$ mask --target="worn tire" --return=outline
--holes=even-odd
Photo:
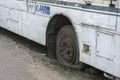
[[[86,65],[80,62],[79,61],[79,49],[77,39],[76,34],[72,26],[70,25],[66,25],[68,26],[64,26],[59,32],[57,36],[56,47],[56,55],[58,60],[62,65],[77,69],[82,70],[84,69],[85,66]]]

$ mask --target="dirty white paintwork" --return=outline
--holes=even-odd
[[[76,31],[79,45],[80,55],[80,61],[95,67],[106,72],[111,74],[117,77],[120,77],[120,25],[120,17],[118,16],[103,14],[102,13],[119,14],[119,13],[110,12],[104,11],[95,10],[91,10],[80,8],[79,8],[76,6],[72,6],[60,5],[51,3],[37,2],[37,5],[46,5],[50,7],[50,14],[45,14],[41,12],[35,12],[35,3],[31,1],[28,3],[25,2],[25,0],[0,0],[0,26],[18,34],[30,39],[43,45],[46,45],[46,36],[47,26],[51,18],[56,14],[60,14],[62,13],[63,15],[68,17],[71,21]],[[92,4],[104,6],[108,7],[109,0],[92,0],[93,3]],[[83,44],[85,44],[89,45],[90,49],[89,53],[87,54],[83,52]],[[62,0],[64,1],[71,2],[83,3],[86,1],[82,0]],[[116,8],[119,7],[120,7],[116,1]],[[100,13],[96,13],[98,12],[102,12]],[[120,0],[119,3],[120,5]],[[94,11],[96,12],[91,12]]]

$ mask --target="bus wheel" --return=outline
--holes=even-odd
[[[84,66],[84,64],[79,62],[79,50],[76,36],[75,32],[72,26],[64,26],[59,32],[57,36],[56,47],[56,55],[58,60],[61,64],[72,68],[79,69],[80,70],[84,68],[83,64]]]

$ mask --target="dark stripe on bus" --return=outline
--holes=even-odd
[[[89,5],[79,3],[71,2],[62,1],[50,0],[39,0],[42,2],[52,3],[62,5],[72,6],[71,7],[73,6],[74,8],[77,4],[77,7],[80,7],[84,9],[96,10],[100,11],[104,11],[109,12],[120,13],[120,8],[109,7],[96,5],[91,5],[93,4]],[[109,14],[109,13],[108,12],[108,14]],[[116,14],[116,15],[117,15],[118,14]]]

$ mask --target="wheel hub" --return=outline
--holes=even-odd
[[[73,47],[74,49],[73,44],[74,44],[72,40],[69,38],[67,37],[63,39],[60,44],[60,52],[59,50],[60,54],[61,58],[62,57],[65,62],[69,63],[73,63],[75,53],[74,55],[74,51]]]

